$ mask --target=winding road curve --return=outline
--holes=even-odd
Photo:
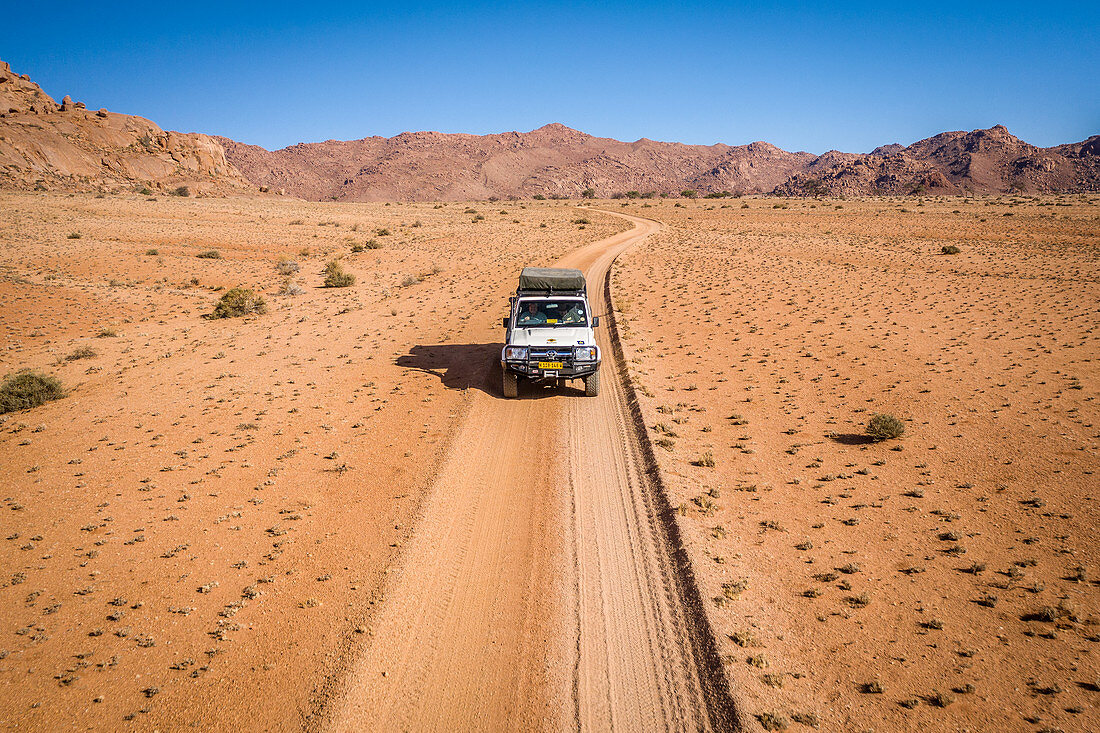
[[[689,611],[697,601],[694,589],[678,567],[635,423],[608,327],[597,330],[604,357],[602,394],[588,399],[573,389],[547,390],[521,386],[520,399],[508,400],[477,390],[436,481],[374,625],[366,653],[352,664],[346,684],[328,713],[328,730],[718,730],[731,728],[734,717],[726,685],[697,614]],[[630,220],[635,228],[576,250],[556,264],[585,270],[591,298],[610,314],[606,278],[613,259],[660,228],[658,222],[616,214]]]

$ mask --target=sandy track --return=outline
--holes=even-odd
[[[598,330],[605,358],[602,395],[584,400],[577,390],[524,390],[519,400],[502,400],[497,394],[498,367],[486,363],[486,389],[474,392],[470,412],[456,438],[376,622],[366,655],[352,665],[344,694],[332,707],[329,727],[337,730],[454,729],[705,729],[722,725],[721,696],[699,663],[690,620],[681,599],[686,591],[674,570],[651,491],[606,328]],[[586,270],[593,300],[605,298],[604,279],[614,257],[658,229],[656,222],[630,217],[636,228],[577,250],[558,263]]]

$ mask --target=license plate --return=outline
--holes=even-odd
[[[538,364],[538,369],[563,369],[563,362],[544,362],[540,361]]]

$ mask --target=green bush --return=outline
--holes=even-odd
[[[169,195],[184,197],[189,197],[191,194],[189,187],[185,186],[180,186],[171,191]]]
[[[546,199],[545,195],[541,194],[535,194],[533,197],[534,200],[538,200],[541,201]]]
[[[581,192],[582,198],[590,199],[594,199],[596,196],[596,191],[592,188],[588,188]]]
[[[687,198],[694,199],[697,195],[697,191],[690,189],[688,189],[681,192],[681,196]]]
[[[52,376],[38,373],[31,370],[22,370],[6,377],[0,387],[0,413],[4,413],[36,407],[50,401],[65,397],[66,393],[59,380]]]
[[[324,287],[334,288],[339,287],[347,287],[353,285],[356,279],[354,274],[344,271],[341,264],[338,260],[332,260],[326,266],[324,270]]]
[[[244,288],[233,288],[225,293],[219,300],[210,318],[220,318],[239,317],[253,314],[261,315],[267,312],[267,307],[262,297],[256,294],[253,290]]]
[[[901,437],[905,431],[905,425],[899,418],[887,413],[876,413],[871,417],[864,432],[874,441],[882,441]]]

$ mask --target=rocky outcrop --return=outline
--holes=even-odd
[[[93,113],[66,94],[60,105],[25,75],[15,75],[8,64],[0,61],[0,186],[8,188],[74,190],[106,190],[136,185],[157,189],[174,189],[184,184],[194,193],[256,190],[227,160],[222,146],[206,135],[165,131],[145,118],[99,110]]]
[[[1038,193],[1100,191],[1100,136],[1093,136],[1084,142],[1041,149],[1016,138],[1001,124],[989,129],[964,132],[945,132],[903,148],[896,144],[878,148],[869,155],[852,156],[847,160],[826,160],[822,157],[778,187],[775,192],[785,195],[845,195],[938,193],[947,194],[980,194],[1017,192]]]

